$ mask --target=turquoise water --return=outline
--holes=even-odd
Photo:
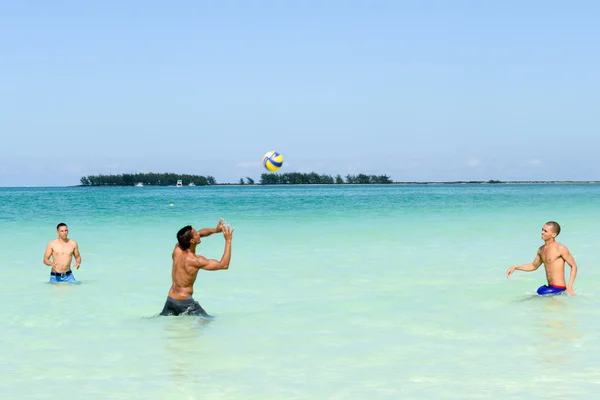
[[[600,323],[597,297],[600,280],[596,225],[600,215],[600,185],[436,185],[134,188],[0,188],[0,253],[4,257],[0,294],[4,308],[0,326],[0,398],[7,399],[317,399],[401,398],[472,399],[490,398],[533,399],[595,398],[600,388]],[[234,227],[232,266],[226,271],[200,272],[193,297],[216,319],[207,325],[194,317],[158,317],[170,286],[171,255],[177,230],[188,223],[198,228],[215,226],[220,216]],[[540,229],[547,220],[557,220],[564,228],[558,240],[569,247],[581,269],[575,285],[576,297],[539,298],[531,295],[544,282],[543,269],[530,273],[517,271],[509,281],[504,276],[509,266],[531,262],[540,243]],[[55,238],[56,223],[67,222],[71,238],[78,241],[83,260],[81,269],[74,272],[81,285],[50,285],[42,259],[47,242]],[[210,258],[221,258],[224,239],[218,234],[204,239],[198,252]]]

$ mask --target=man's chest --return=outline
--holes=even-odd
[[[555,249],[546,249],[542,250],[542,259],[545,264],[550,264],[555,262],[559,259],[561,258],[560,253]]]
[[[67,244],[58,244],[54,246],[53,247],[53,253],[58,254],[68,254],[72,253],[72,246]]]

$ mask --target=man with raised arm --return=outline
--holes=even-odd
[[[178,243],[176,244],[172,254],[173,263],[172,268],[172,285],[170,289],[163,309],[160,315],[166,316],[177,315],[198,315],[211,318],[193,297],[193,288],[199,269],[210,271],[225,270],[229,268],[231,256],[231,245],[233,229],[221,219],[216,228],[206,228],[198,231],[189,225],[181,228],[177,234]],[[196,255],[196,247],[201,243],[201,237],[209,236],[221,231],[225,240],[225,247],[223,255],[220,260],[206,258],[200,255]]]
[[[577,265],[568,248],[555,240],[561,230],[560,225],[554,221],[548,221],[542,228],[541,239],[546,243],[539,247],[536,255],[532,263],[522,265],[514,266],[508,269],[507,274],[508,279],[515,270],[519,270],[528,272],[537,270],[542,263],[545,266],[546,276],[548,284],[540,287],[537,291],[537,295],[551,295],[560,294],[566,291],[569,295],[575,295],[573,286],[577,273]],[[565,262],[571,267],[568,285],[565,281]]]

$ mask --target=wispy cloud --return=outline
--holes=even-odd
[[[237,164],[238,169],[239,168],[246,169],[255,168],[261,165],[261,163],[259,162],[253,161],[255,162],[241,162]]]
[[[473,168],[478,166],[481,164],[481,160],[477,157],[473,157],[468,160],[467,161],[467,166]]]

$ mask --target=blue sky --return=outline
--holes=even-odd
[[[243,1],[23,1],[0,3],[0,186],[58,186],[78,184],[80,176],[132,172],[172,172],[214,176],[218,182],[236,182],[242,177],[260,178],[262,154],[275,149],[285,156],[283,172],[316,172],[322,174],[386,174],[396,181],[600,179],[599,139],[600,91],[600,3],[592,1]]]

